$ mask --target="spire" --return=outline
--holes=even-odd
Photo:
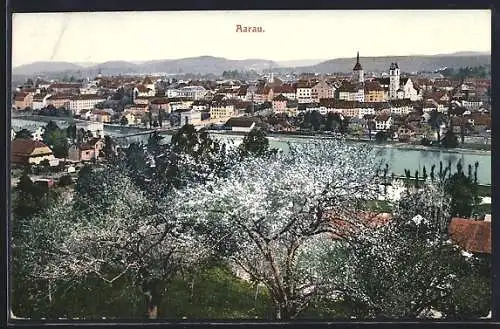
[[[362,70],[362,67],[359,61],[359,50],[357,53],[357,60],[355,65],[353,69],[355,71]]]

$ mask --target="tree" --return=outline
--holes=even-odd
[[[73,180],[71,176],[69,175],[64,175],[59,178],[59,180],[58,185],[62,187],[67,186],[69,186],[73,184]]]
[[[379,143],[386,142],[388,138],[387,133],[383,131],[378,131],[375,136],[375,138],[378,144]]]
[[[120,120],[120,123],[123,127],[124,126],[128,125],[128,118],[127,120],[126,116],[122,116]]]
[[[71,124],[67,127],[66,132],[67,137],[74,141],[77,140],[77,129],[75,124]]]
[[[441,134],[440,136],[441,130],[441,126],[443,122],[442,114],[436,110],[434,110],[430,112],[429,124],[432,130],[436,132],[437,134],[437,140],[440,141],[441,139]]]
[[[486,303],[479,305],[472,296],[461,295],[460,306],[454,309],[457,305],[451,306],[450,302],[456,298],[456,290],[463,288],[463,279],[468,276],[472,282],[480,280],[485,284],[489,279],[482,278],[471,261],[462,256],[461,251],[448,241],[447,231],[449,220],[449,200],[442,186],[434,184],[425,184],[422,190],[405,193],[396,206],[392,219],[388,224],[367,230],[363,233],[356,236],[357,244],[353,244],[347,258],[341,259],[341,264],[345,269],[343,291],[344,298],[354,307],[353,311],[360,319],[378,317],[388,319],[414,319],[425,316],[426,312],[433,309],[442,312],[445,317],[452,319],[456,316],[458,308],[468,311],[467,318],[484,316]],[[480,292],[482,285],[478,285],[474,290],[482,296],[488,296],[490,288]],[[476,304],[470,308],[471,303]]]
[[[458,147],[458,139],[452,128],[450,127],[441,141],[442,145],[446,148],[454,148]]]
[[[107,169],[87,174],[104,183],[90,193],[78,188],[73,201],[54,205],[45,213],[33,219],[32,226],[27,228],[21,238],[24,261],[32,277],[45,281],[68,280],[80,280],[90,278],[100,279],[109,284],[118,284],[121,280],[130,279],[132,286],[142,291],[146,302],[145,313],[150,318],[156,318],[158,314],[158,306],[165,295],[165,289],[170,279],[184,269],[197,266],[198,262],[211,251],[203,249],[202,245],[196,241],[192,231],[192,225],[179,219],[172,210],[171,205],[179,202],[172,199],[162,201],[149,199],[130,179],[115,169]],[[91,186],[97,183],[91,181]]]
[[[248,155],[257,156],[263,156],[268,155],[272,152],[276,152],[276,149],[270,150],[269,145],[269,141],[266,136],[265,132],[261,129],[252,129],[243,139],[243,140],[239,147],[240,152],[243,157]]]
[[[31,139],[33,138],[32,134],[29,130],[25,129],[19,130],[21,131],[16,132],[15,139]]]
[[[473,218],[473,211],[476,205],[478,205],[480,201],[478,190],[477,179],[476,181],[478,164],[476,161],[475,173],[473,178],[472,172],[472,168],[469,169],[469,176],[464,174],[461,160],[457,164],[457,171],[450,177],[446,179],[444,183],[445,189],[451,197],[451,212],[453,216],[469,218]]]
[[[59,128],[53,121],[49,121],[42,136],[44,143],[50,147],[54,153],[54,156],[60,158],[66,158],[68,155],[69,146],[68,139],[66,134],[67,132]]]
[[[214,236],[221,241],[233,240],[237,249],[229,256],[232,264],[248,273],[253,280],[266,286],[275,306],[275,319],[295,319],[314,298],[331,294],[336,288],[336,277],[331,272],[326,275],[327,268],[336,268],[335,264],[319,261],[317,255],[331,252],[337,244],[331,237],[332,233],[339,233],[340,224],[336,226],[328,214],[334,214],[340,219],[359,225],[353,205],[377,194],[376,164],[369,155],[370,149],[365,146],[348,145],[339,141],[327,141],[308,144],[290,145],[290,152],[286,154],[279,153],[270,157],[249,157],[231,170],[228,177],[213,180],[203,185],[178,192],[177,197],[185,201],[179,212],[188,220],[197,220]],[[210,230],[211,225],[216,223],[227,228],[222,234]]]

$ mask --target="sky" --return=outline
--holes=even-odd
[[[329,59],[355,56],[358,50],[361,56],[433,55],[461,51],[491,51],[491,14],[489,10],[378,10],[318,11],[233,11],[165,12],[25,13],[14,14],[12,20],[12,63],[14,67],[38,61],[66,61],[76,63],[88,62],[97,63],[114,60],[141,61],[160,59],[172,59],[201,56],[214,56],[232,59],[244,59],[257,58],[278,61],[312,59]],[[238,24],[244,26],[261,26],[265,32],[259,33],[236,32]]]

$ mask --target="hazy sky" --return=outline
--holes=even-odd
[[[137,61],[159,59],[172,59],[205,55],[225,57],[231,59],[263,58],[277,61],[305,59],[328,59],[342,57],[354,57],[358,49],[361,56],[374,56],[449,53],[459,51],[490,51],[491,35],[491,18],[489,10],[441,10],[431,11],[389,10],[366,11],[353,10],[349,11],[233,11],[167,12],[73,13],[13,14],[12,61],[13,66],[39,61],[101,62],[113,60]],[[247,26],[260,26],[266,31],[262,33],[236,33],[236,24]]]

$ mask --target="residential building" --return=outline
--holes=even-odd
[[[375,124],[375,129],[379,131],[383,131],[388,130],[391,128],[392,124],[392,118],[390,115],[386,114],[379,114],[381,115],[377,115],[374,120]]]
[[[273,98],[272,105],[273,111],[276,113],[281,113],[286,112],[287,105],[288,99],[284,96],[281,94]]]
[[[385,96],[383,87],[382,87],[378,81],[374,80],[375,81],[369,81],[365,82],[364,87],[364,101],[367,102],[381,102],[385,101]]]
[[[203,87],[201,86],[186,86],[177,90],[177,96],[173,96],[176,97],[183,97],[195,100],[203,99],[208,91]],[[167,97],[171,97],[169,96],[167,95]]]
[[[52,150],[46,145],[40,141],[36,141],[32,139],[23,139],[19,138],[15,139],[11,142],[11,160],[13,164],[19,165],[38,164],[45,160],[51,161],[55,159]]]
[[[33,96],[32,107],[33,110],[39,110],[47,106],[47,98],[51,96],[50,94],[45,94],[47,95],[41,94],[37,94]]]
[[[47,106],[50,105],[54,106],[55,108],[59,108],[63,107],[67,109],[69,108],[69,106],[71,99],[72,95],[62,94],[53,94],[46,98],[45,101]]]
[[[348,82],[344,82],[337,90],[339,100],[350,101],[354,101],[363,102],[364,100],[364,89],[362,85],[363,84],[355,84]]]
[[[322,80],[312,86],[311,91],[312,101],[314,102],[318,102],[323,98],[333,98],[334,96],[335,88],[329,85],[326,81]]]
[[[53,93],[65,93],[76,94],[80,92],[81,84],[77,83],[53,83],[55,84],[50,84],[47,89],[51,91]]]
[[[28,108],[32,108],[33,104],[33,98],[34,98],[33,94],[28,93],[24,92],[19,92],[15,97],[14,102],[14,106],[19,110],[24,110]]]
[[[156,111],[163,110],[167,113],[171,113],[169,111],[170,109],[169,104],[169,100],[166,98],[163,97],[159,98],[155,98],[151,100],[150,99],[149,108],[152,111]]]
[[[312,93],[312,86],[307,82],[302,81],[297,84],[296,91],[296,98],[298,102],[298,103],[302,104],[309,103],[313,102]]]
[[[290,100],[296,100],[297,98],[297,92],[293,85],[289,84],[282,84],[284,85],[277,86],[273,88],[273,92],[274,96],[280,95],[280,94]]]
[[[111,117],[112,115],[108,112],[103,110],[97,109],[91,111],[90,120],[105,123],[110,123],[111,121]]]
[[[213,119],[227,119],[231,117],[235,114],[235,108],[233,104],[225,104],[221,103],[223,104],[212,104],[211,108],[210,109],[210,118]]]
[[[145,85],[139,84],[133,90],[134,97],[141,97],[141,96],[145,97],[149,96],[150,97],[154,97],[155,95],[155,90],[150,88],[147,88]]]
[[[98,159],[101,151],[104,147],[104,142],[99,138],[93,138],[88,141],[77,145],[73,145],[69,148],[68,153],[68,159],[72,161],[90,161],[94,159]]]
[[[105,101],[104,98],[96,95],[88,94],[81,95],[77,95],[70,98],[69,107],[68,109],[75,115],[79,115],[82,110],[86,110],[95,108],[95,104],[96,105]]]

